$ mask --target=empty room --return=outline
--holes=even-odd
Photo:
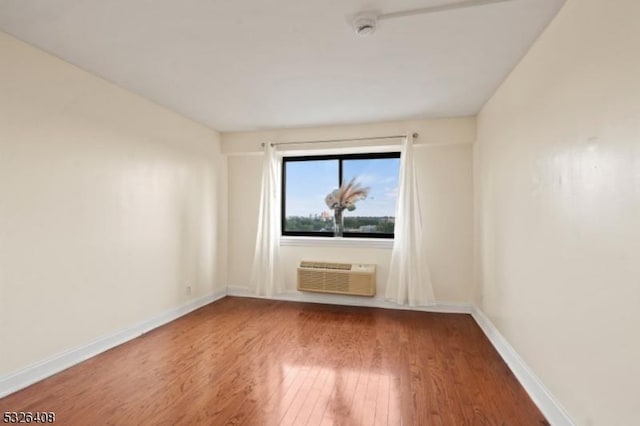
[[[640,425],[640,61],[640,3],[636,0],[479,0],[183,1],[7,0],[0,2],[0,413],[3,423],[54,423],[64,425]]]

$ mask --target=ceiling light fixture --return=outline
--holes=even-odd
[[[374,33],[376,29],[377,22],[377,18],[375,13],[371,12],[364,12],[355,16],[353,20],[353,26],[354,30],[358,36],[368,36]]]

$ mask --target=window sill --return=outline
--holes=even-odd
[[[318,247],[359,247],[368,248],[393,249],[393,239],[358,238],[320,237],[314,237],[280,236],[280,246],[295,246]]]

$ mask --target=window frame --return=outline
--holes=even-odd
[[[395,159],[400,159],[401,155],[401,151],[392,151],[388,152],[355,153],[349,154],[328,154],[322,155],[282,156],[281,183],[281,236],[286,237],[292,236],[297,237],[308,237],[335,238],[333,232],[293,231],[287,231],[285,228],[286,216],[286,169],[287,163],[292,162],[318,161],[327,160],[338,160],[338,182],[343,182],[343,160],[356,160]],[[394,240],[395,233],[349,232],[344,231],[342,238],[349,238],[376,239],[385,239]]]

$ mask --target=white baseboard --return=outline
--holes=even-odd
[[[53,375],[103,352],[126,342],[189,313],[201,307],[226,296],[226,292],[222,290],[189,302],[179,307],[168,310],[154,317],[97,339],[84,345],[62,352],[8,375],[0,376],[0,398],[17,391]]]
[[[412,310],[429,312],[450,313],[462,313],[471,314],[473,306],[470,304],[451,302],[439,302],[433,305],[412,307],[404,305],[399,305],[379,297],[352,296],[333,294],[327,294],[293,291],[287,291],[268,298],[255,295],[250,292],[247,287],[229,286],[226,293],[230,296],[258,298],[287,301],[327,304],[368,307],[402,310]]]
[[[506,339],[489,319],[481,310],[474,306],[472,310],[472,316],[508,366],[530,397],[552,426],[574,426],[574,422],[561,404],[544,385],[542,381],[537,377]]]

